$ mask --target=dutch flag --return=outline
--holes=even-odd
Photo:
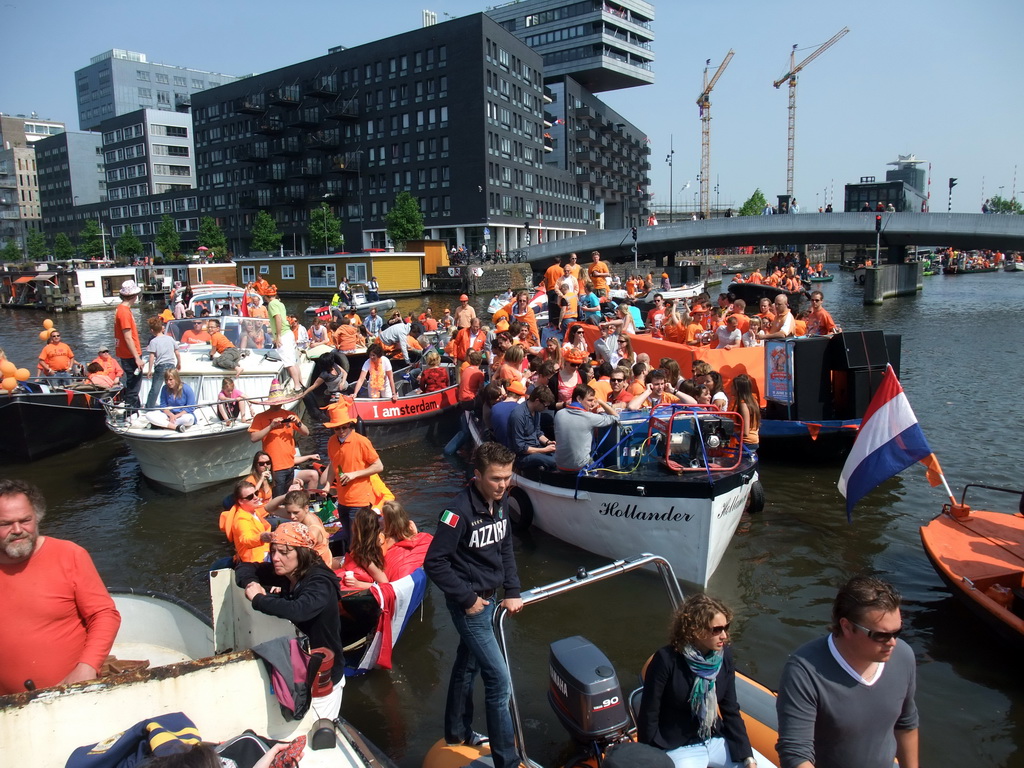
[[[929,482],[934,486],[942,482],[941,469],[924,436],[917,419],[891,365],[887,365],[884,377],[863,418],[858,436],[846,461],[837,486],[847,501],[847,517],[852,520],[852,510],[857,502],[881,483],[917,462],[925,464]]]

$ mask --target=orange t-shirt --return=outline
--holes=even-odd
[[[545,271],[543,280],[546,291],[555,291],[559,282],[566,273],[560,264],[551,266]]]
[[[686,330],[687,332],[686,343],[691,343],[698,342],[699,338],[704,331],[703,325],[693,322],[687,326]]]
[[[737,318],[738,327],[741,333],[746,333],[749,329],[749,317],[745,313],[739,312],[733,312],[729,314]]]
[[[115,338],[115,355],[121,359],[133,359],[133,355],[129,348],[125,338],[125,330],[130,328],[130,335],[135,347],[137,354],[141,355],[142,348],[139,339],[137,327],[130,305],[123,302],[116,309],[114,322]]]
[[[217,354],[223,353],[225,349],[231,348],[235,346],[221,331],[218,331],[211,336],[211,344],[213,351]]]
[[[676,343],[683,344],[688,341],[687,327],[676,323],[672,323],[664,326],[662,330],[665,340]]]
[[[468,363],[462,371],[458,389],[458,400],[461,402],[466,402],[474,399],[484,380],[484,372],[477,366],[469,366]]]
[[[39,355],[40,362],[55,372],[65,372],[69,370],[74,359],[74,354],[70,347],[62,341],[56,344],[47,343],[42,349]]]
[[[337,436],[332,436],[328,442],[328,453],[335,472],[339,474],[366,469],[378,461],[379,457],[371,442],[364,436],[351,431],[344,443],[339,442]],[[375,495],[371,478],[367,476],[349,482],[343,485],[337,485],[338,499],[339,506],[369,506],[373,503]],[[337,479],[329,478],[332,482]]]
[[[594,379],[589,382],[588,386],[595,391],[595,395],[598,401],[608,402],[611,390],[611,383],[606,379]]]
[[[46,536],[28,560],[13,564],[0,564],[0,587],[4,618],[0,625],[0,644],[6,657],[0,667],[0,695],[23,692],[25,680],[31,679],[39,689],[57,685],[80,661],[98,669],[108,654],[120,625],[120,616],[88,553],[75,543]]]
[[[210,343],[211,339],[210,334],[205,331],[201,331],[197,333],[189,329],[182,334],[181,343],[186,344]]]
[[[339,326],[334,335],[335,345],[340,351],[352,351],[361,345],[362,338],[356,326],[348,324],[343,324]]]
[[[262,448],[271,458],[273,471],[288,469],[294,467],[294,459],[295,445],[294,432],[300,428],[294,423],[286,423],[274,428],[262,439]],[[277,406],[271,406],[268,410],[261,412],[254,417],[248,431],[254,433],[265,429],[277,417],[286,417],[294,415]]]
[[[607,265],[603,262],[597,262],[588,266],[588,275],[595,290],[602,289],[607,289],[607,279],[609,272]]]

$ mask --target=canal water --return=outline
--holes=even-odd
[[[864,498],[848,524],[836,484],[841,466],[773,464],[761,467],[768,505],[760,515],[745,518],[708,589],[735,609],[732,639],[741,668],[771,688],[776,686],[788,652],[825,631],[835,587],[851,574],[870,570],[894,582],[904,596],[905,637],[917,654],[922,765],[1024,766],[1024,666],[1017,651],[1002,644],[948,593],[924,555],[918,529],[940,511],[944,493],[928,485],[921,467],[913,467]],[[1024,313],[1024,275],[1003,273],[926,279],[922,294],[865,308],[849,273],[838,273],[835,282],[822,285],[826,307],[846,329],[882,329],[903,334],[902,383],[956,494],[967,482],[1022,487],[1020,429],[1024,419],[1024,399],[1020,398],[1021,346],[1014,319]],[[21,476],[42,486],[50,504],[43,531],[85,545],[108,584],[161,590],[206,608],[205,567],[227,551],[217,526],[220,503],[230,484],[182,497],[146,482],[132,456],[115,437],[106,436],[62,455],[33,463],[0,465],[0,476]],[[668,605],[656,575],[643,572],[533,606],[508,623],[513,675],[525,724],[529,754],[544,765],[554,765],[567,739],[546,701],[547,647],[555,639],[580,634],[597,643],[612,660],[624,689],[634,688],[642,661],[665,642]],[[374,672],[347,685],[342,712],[405,768],[417,768],[430,745],[440,737],[445,688],[457,641],[439,593],[433,588],[396,649],[394,670]],[[468,469],[462,458],[443,459],[439,445],[416,444],[382,453],[385,479],[422,529],[433,530],[446,500],[462,486]],[[523,587],[540,585],[603,564],[603,560],[535,531],[515,541]],[[0,311],[0,344],[17,365],[34,368],[43,314]],[[91,312],[53,318],[81,359],[89,361],[98,345],[112,341],[110,312]],[[430,303],[439,315],[449,297],[402,300],[404,312]],[[97,739],[108,734],[98,723]],[[478,727],[484,727],[481,701]]]

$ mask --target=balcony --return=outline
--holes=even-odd
[[[282,106],[294,106],[299,104],[301,100],[301,89],[299,85],[294,84],[292,85],[286,85],[272,89],[267,92],[267,99],[270,104],[274,104]]]
[[[306,204],[305,196],[296,194],[293,192],[279,192],[271,196],[270,201],[271,205],[276,206],[286,206],[296,208],[304,207]]]
[[[275,163],[275,164],[257,169],[255,176],[255,182],[263,184],[274,184],[285,183],[287,180],[287,175],[285,165],[281,163]]]
[[[317,151],[333,151],[339,149],[342,145],[342,135],[341,130],[337,128],[331,129],[323,129],[306,134],[304,138],[304,142],[307,149]]]
[[[175,106],[176,110],[180,111],[191,107],[191,96],[188,94],[175,94]]]
[[[270,146],[270,153],[273,155],[283,155],[287,156],[303,154],[304,148],[301,139],[297,136],[288,136],[283,138],[275,139]]]
[[[266,111],[267,106],[265,94],[261,92],[247,95],[235,100],[233,109],[237,112],[253,114],[261,114]]]
[[[256,162],[269,159],[269,154],[266,142],[259,142],[257,143],[236,146],[233,151],[234,159],[240,162]]]
[[[362,154],[359,152],[348,152],[331,155],[328,159],[331,164],[331,171],[339,173],[357,173],[361,172],[362,166]]]
[[[285,129],[285,125],[282,119],[278,116],[269,116],[257,121],[254,127],[254,132],[258,134],[273,136],[283,133]]]
[[[323,167],[320,158],[316,157],[312,157],[302,160],[293,162],[290,166],[289,173],[290,177],[307,178],[317,178],[323,174]]]
[[[259,203],[258,196],[254,194],[240,194],[238,197],[238,206],[241,208],[249,208],[254,209],[260,207]]]
[[[337,100],[324,106],[323,113],[325,118],[337,120],[358,120],[360,116],[358,100],[354,98],[346,100]]]
[[[306,96],[325,99],[329,98],[333,98],[338,95],[337,74],[331,74],[327,75],[317,75],[304,83],[304,91]]]
[[[325,183],[317,185],[310,185],[307,194],[307,199],[309,202],[316,203],[327,201],[340,201],[345,197],[346,191],[341,182],[335,181],[330,181]]]
[[[293,110],[287,114],[285,121],[288,126],[299,128],[313,128],[320,124],[320,112],[319,108],[314,106]]]

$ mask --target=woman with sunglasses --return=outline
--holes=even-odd
[[[670,643],[657,651],[647,666],[638,720],[638,741],[666,750],[676,768],[738,768],[742,766],[771,765],[766,759],[752,750],[736,697],[734,659],[727,639],[733,612],[719,600],[704,594],[693,594],[674,613],[670,626]]]
[[[236,485],[234,491],[234,505],[220,516],[220,527],[229,541],[235,548],[235,563],[261,563],[268,555],[271,526],[266,519],[266,512],[253,484],[247,480],[241,480]]]
[[[256,452],[252,464],[250,474],[244,479],[255,488],[261,504],[269,501],[273,495],[273,484],[272,461],[268,453],[261,450]]]

